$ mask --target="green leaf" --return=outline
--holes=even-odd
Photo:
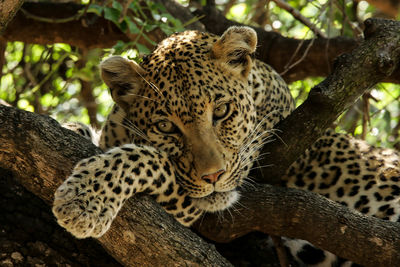
[[[124,18],[126,19],[124,20],[126,23],[128,27],[130,33],[135,34],[139,34],[140,32],[140,30],[134,22],[128,18]]]
[[[109,20],[113,22],[117,25],[119,26],[120,11],[114,8],[105,7],[104,10],[104,17],[108,20]]]
[[[145,32],[149,32],[157,28],[159,25],[155,24],[147,24],[144,26]]]
[[[112,5],[112,7],[116,9],[121,13],[123,9],[122,5],[118,2],[116,1],[114,1]]]
[[[102,14],[104,7],[96,4],[90,4],[86,12],[89,13],[94,13],[99,16],[102,16]]]
[[[126,45],[124,42],[119,40],[113,47],[114,51],[115,49],[115,54],[119,54],[125,49]]]
[[[174,33],[174,31],[170,29],[172,28],[170,27],[169,26],[165,24],[161,24],[160,27],[160,28],[166,35],[170,35]]]
[[[166,11],[167,13],[166,7],[165,9],[164,5],[160,4],[161,3],[149,2],[152,3],[151,8],[156,10],[157,9],[161,12],[165,13]]]
[[[150,54],[151,51],[145,46],[141,44],[137,43],[136,46],[140,54]]]
[[[391,116],[392,118],[390,111],[386,110],[385,111],[383,116],[384,122],[385,120],[385,124],[384,128],[387,133],[390,133],[391,131]]]
[[[119,28],[120,28],[122,32],[126,32],[126,31],[128,27],[128,26],[125,20],[124,20],[119,24]]]
[[[146,34],[142,34],[143,38],[147,40],[145,41],[147,41],[152,45],[154,46],[158,44],[157,43],[150,39]]]

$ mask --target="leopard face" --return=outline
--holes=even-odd
[[[192,31],[174,35],[163,41],[153,53],[144,59],[140,66],[133,62],[119,57],[111,57],[102,63],[102,77],[110,88],[115,101],[125,114],[125,123],[131,127],[127,134],[129,142],[146,144],[167,152],[175,168],[178,182],[184,191],[206,211],[220,210],[236,201],[238,197],[237,189],[242,183],[248,172],[250,155],[256,151],[251,149],[254,140],[250,138],[256,122],[256,111],[248,81],[248,76],[252,66],[250,54],[254,52],[256,43],[256,33],[248,28],[231,28],[220,38],[207,34]]]

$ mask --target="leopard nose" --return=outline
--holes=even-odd
[[[215,173],[204,175],[200,178],[205,181],[206,181],[206,182],[211,184],[217,182],[220,177],[225,171],[226,170],[220,170]]]

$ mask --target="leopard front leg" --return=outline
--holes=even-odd
[[[133,194],[145,191],[158,196],[163,203],[167,203],[173,197],[166,198],[164,193],[173,191],[177,195],[180,187],[176,182],[173,167],[165,154],[151,147],[130,144],[112,149],[106,153],[82,160],[75,167],[71,176],[57,189],[52,210],[57,219],[58,223],[78,238],[95,237],[101,237],[109,228],[111,223],[126,200]],[[173,199],[174,203],[184,202],[185,196],[181,194],[181,199]]]

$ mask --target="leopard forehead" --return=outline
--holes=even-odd
[[[134,100],[139,106],[131,105],[137,111],[137,107],[144,105],[150,114],[156,113],[160,115],[175,115],[181,120],[183,124],[200,119],[217,104],[221,102],[233,102],[239,110],[249,109],[251,102],[250,92],[247,88],[247,81],[236,77],[217,62],[214,58],[212,47],[218,39],[216,36],[195,31],[189,31],[182,33],[176,34],[161,42],[155,51],[144,59],[140,65],[144,70],[143,79],[145,83],[138,95],[146,97],[149,101],[138,98]],[[145,114],[146,118],[149,118],[149,114]]]

